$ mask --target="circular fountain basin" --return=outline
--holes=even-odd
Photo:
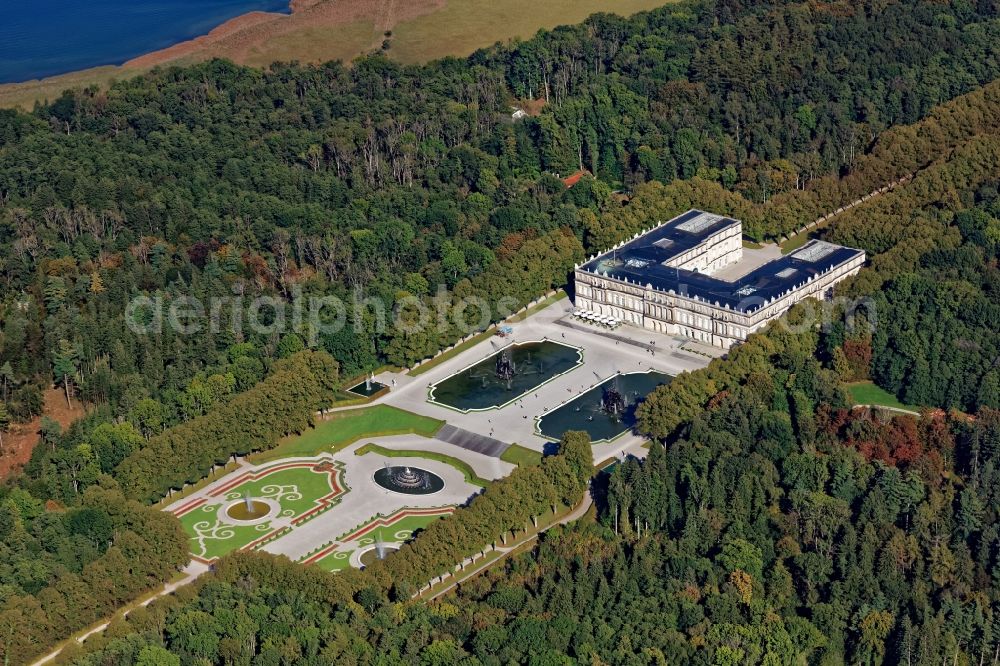
[[[379,469],[373,474],[373,479],[379,486],[396,493],[412,495],[426,495],[438,492],[444,488],[445,482],[441,477],[434,473],[420,468],[409,466],[392,466]]]
[[[265,502],[258,500],[251,500],[249,508],[246,501],[241,499],[229,506],[226,510],[226,514],[230,519],[238,521],[255,521],[268,515],[272,509],[271,505]]]
[[[399,550],[399,547],[394,545],[386,545],[381,548],[382,552],[382,557],[380,557],[378,547],[373,547],[361,553],[360,558],[360,563],[362,567],[367,566],[378,560],[383,558],[388,555]]]

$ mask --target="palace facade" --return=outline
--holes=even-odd
[[[836,283],[859,271],[865,260],[865,252],[814,239],[796,251],[740,273],[740,265],[743,261],[742,223],[738,220],[693,209],[651,229],[591,259],[575,269],[575,304],[578,308],[613,317],[628,324],[670,335],[684,336],[711,346],[728,349],[788,310],[794,304],[808,297],[829,298]],[[723,269],[730,279],[712,275]]]

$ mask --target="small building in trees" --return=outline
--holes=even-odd
[[[796,251],[760,265],[743,261],[742,222],[734,219],[692,209],[594,257],[575,268],[575,305],[579,308],[618,319],[622,322],[664,334],[684,336],[711,346],[728,349],[808,297],[830,298],[834,284],[859,271],[865,260],[865,252],[814,239]]]

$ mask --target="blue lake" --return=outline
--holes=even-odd
[[[204,34],[229,19],[251,11],[288,12],[288,0],[3,0],[0,24],[0,83],[23,81],[101,65],[120,64],[130,59]]]

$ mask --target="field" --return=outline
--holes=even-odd
[[[324,452],[334,453],[361,438],[405,434],[416,434],[431,438],[443,425],[442,421],[418,415],[386,405],[377,405],[372,407],[335,412],[328,418],[317,423],[316,427],[298,436],[284,438],[275,449],[252,456],[255,463],[295,456],[313,456]]]
[[[898,401],[895,396],[876,385],[872,382],[859,382],[857,383],[849,384],[847,388],[852,398],[856,404],[882,406],[897,409],[911,411],[916,411],[917,407],[906,405]]]
[[[393,29],[390,52],[391,57],[407,63],[422,62],[450,55],[464,55],[499,41],[504,42],[516,37],[525,38],[532,36],[540,29],[578,23],[593,13],[606,12],[628,15],[667,4],[667,0],[549,0],[542,2],[523,0],[507,0],[503,3],[492,0],[449,0],[444,7],[434,12],[396,25]]]
[[[35,102],[55,99],[65,89],[91,85],[108,86],[113,80],[131,77],[163,64],[183,64],[219,56],[252,66],[265,66],[274,61],[324,62],[338,59],[347,62],[362,54],[379,49],[390,32],[388,56],[405,63],[416,63],[446,56],[462,56],[500,41],[531,37],[540,29],[578,23],[592,13],[604,11],[627,15],[661,6],[670,0],[547,0],[541,3],[528,0],[508,0],[502,3],[485,0],[412,0],[404,4],[393,0],[295,0],[292,15],[254,13],[236,19],[212,31],[209,35],[139,58],[124,65],[98,67],[44,79],[0,86],[0,106],[30,109]]]

